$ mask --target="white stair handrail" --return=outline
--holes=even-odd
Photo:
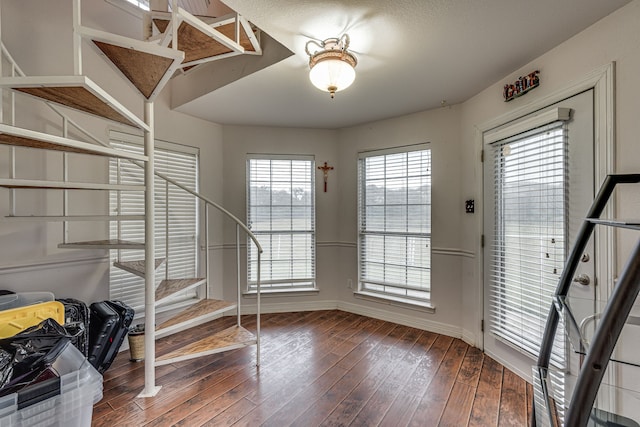
[[[156,171],[155,175],[189,193],[215,208],[232,220],[246,232],[258,249],[259,253],[263,253],[263,249],[254,233],[238,218],[226,209],[217,203],[179,183],[176,181]],[[133,163],[137,164],[139,163],[135,162]]]

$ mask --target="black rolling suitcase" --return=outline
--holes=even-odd
[[[103,301],[90,304],[90,320],[89,349],[88,360],[100,373],[104,373],[108,369],[116,355],[128,331],[134,316],[134,310],[125,304],[119,301]]]
[[[90,320],[89,309],[83,301],[71,298],[56,299],[64,305],[65,313],[65,322],[64,327],[68,334],[72,336],[71,341],[74,346],[86,357],[88,356],[89,342],[89,324]]]

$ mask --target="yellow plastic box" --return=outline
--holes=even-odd
[[[52,318],[57,321],[60,325],[64,325],[65,313],[64,306],[61,302],[55,301],[45,302],[12,309],[0,311],[0,338],[5,338],[13,336],[27,328],[38,324],[42,321],[48,318]]]

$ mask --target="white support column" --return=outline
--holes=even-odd
[[[240,273],[241,275],[240,266],[240,228],[239,224],[236,224],[236,263],[237,285],[237,325],[241,327],[241,284]],[[247,245],[247,250],[249,250],[249,245]]]
[[[240,44],[240,29],[241,25],[240,18],[240,14],[236,13],[235,26],[235,42],[239,44]]]
[[[69,178],[68,168],[69,170],[69,156],[67,152],[63,152],[63,181],[67,182]],[[69,194],[68,190],[63,190],[63,216],[69,215]],[[66,220],[62,222],[63,226],[62,230],[63,236],[63,243],[67,243],[69,235],[69,224]],[[63,137],[66,138],[68,137],[68,120],[63,117]]]
[[[73,0],[73,47],[74,69],[74,75],[82,75],[82,48],[81,50],[82,39],[80,30],[81,24],[81,4],[80,0]]]
[[[144,112],[144,119],[150,130],[145,130],[144,138],[145,146],[145,154],[148,158],[145,168],[145,286],[145,387],[138,397],[154,397],[161,387],[155,385],[155,287],[154,212],[154,107],[153,102],[145,101]]]
[[[121,164],[123,160],[117,157],[116,162],[116,170],[117,178],[116,183],[121,186],[122,183],[121,168]],[[122,215],[122,195],[120,191],[117,191],[116,193],[117,201],[116,203],[117,209],[116,215]],[[117,232],[117,239],[120,240],[122,235],[122,224],[121,220],[116,222]],[[122,250],[117,248],[117,261],[121,263]]]
[[[256,301],[257,307],[256,330],[256,366],[260,367],[260,349],[261,343],[260,339],[261,331],[261,325],[260,321],[261,317],[261,259],[262,253],[260,248],[257,248],[258,257],[257,276],[257,297]]]
[[[205,246],[205,259],[204,257],[205,265],[205,298],[208,299],[210,298],[210,268],[209,247],[210,243],[209,234],[209,204],[205,202],[204,219]]]
[[[9,149],[9,178],[15,178],[15,147],[11,146]],[[10,188],[9,199],[9,203],[10,215],[15,215],[15,190]],[[0,88],[0,123],[4,123],[4,92],[2,88]],[[3,77],[3,68],[2,66],[4,58],[4,55],[0,54],[0,77]],[[2,31],[0,25],[0,45],[2,45]],[[0,24],[2,14],[0,9]],[[13,111],[13,104],[12,109]]]
[[[178,29],[179,25],[178,18],[178,4],[177,0],[172,0],[171,9],[172,17],[171,21],[172,41],[172,48],[177,51],[179,49],[178,42]]]
[[[170,248],[169,235],[169,229],[170,225],[169,220],[169,182],[165,180],[165,255],[164,253],[165,259],[164,263],[165,265],[165,269],[164,280],[169,279],[169,262],[170,264],[169,255]]]

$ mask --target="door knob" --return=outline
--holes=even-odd
[[[590,284],[590,279],[588,275],[586,274],[580,274],[573,279],[573,282],[576,282],[582,285],[586,286]]]

